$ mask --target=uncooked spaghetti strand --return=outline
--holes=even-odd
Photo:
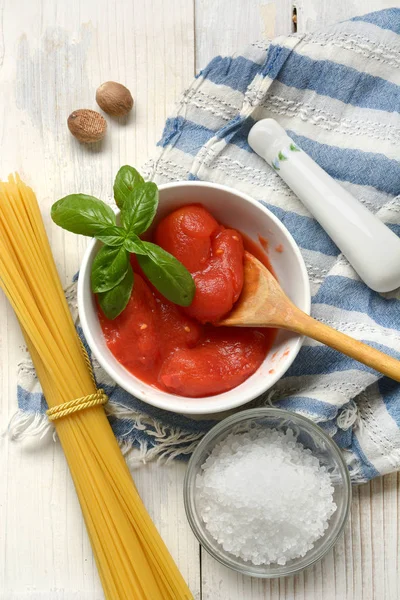
[[[103,587],[107,598],[114,598],[118,597],[116,588],[112,577],[113,567],[113,563],[108,561],[106,553],[103,548],[103,544],[96,529],[95,525],[93,512],[90,509],[90,505],[94,506],[97,501],[95,490],[91,487],[88,487],[86,479],[83,487],[78,473],[82,474],[82,469],[78,468],[77,461],[69,461],[70,470],[76,487],[89,535],[95,550],[95,557]],[[27,345],[44,392],[47,398],[54,393],[53,385],[41,360],[34,347],[25,332],[24,333]],[[72,428],[69,433],[65,432],[65,436],[69,438],[68,443],[72,449],[77,440]],[[76,457],[81,458],[78,452]],[[53,399],[54,404],[58,403]],[[84,466],[86,466],[86,460]]]
[[[2,286],[9,298],[26,332],[31,339],[35,339],[36,347],[46,364],[46,368],[55,373],[61,373],[56,379],[62,383],[67,395],[73,393],[71,386],[75,384],[74,379],[68,384],[63,378],[59,363],[63,358],[63,346],[59,347],[55,357],[53,343],[53,353],[48,346],[52,339],[51,334],[48,330],[47,325],[35,304],[31,302],[31,292],[18,272],[10,261],[1,238],[0,241],[0,262],[1,282]],[[81,359],[83,365],[84,361],[81,349],[79,349],[79,356],[82,355]],[[90,378],[87,374],[86,378],[88,382]],[[94,387],[92,383],[92,391],[94,391]]]
[[[140,526],[147,530],[149,535],[145,537],[152,540],[152,544],[148,545],[144,542],[146,551],[153,560],[158,555],[164,557],[165,551],[165,546],[148,515],[138,495],[137,496],[137,503],[134,515],[131,515],[135,528],[140,520]],[[172,558],[168,553],[166,556],[164,566],[172,573],[176,572],[176,566]],[[121,501],[125,502],[129,495],[137,493],[136,491],[131,489],[131,485],[128,489],[124,490],[122,489],[118,491],[121,495]],[[189,595],[181,597],[191,597],[190,593],[186,585],[179,574],[178,581],[184,583],[185,591]],[[98,460],[103,460],[103,456],[107,456],[112,450],[110,447]],[[116,443],[114,437],[106,440],[112,444]],[[86,435],[92,435],[89,430]],[[121,472],[121,478],[118,479],[123,481]],[[126,496],[125,498],[123,492],[125,492]],[[158,568],[156,563],[156,569]]]
[[[37,346],[38,351],[41,355],[44,362],[47,362],[48,371],[53,373],[53,380],[58,381],[60,385],[64,387],[66,392],[68,388],[67,382],[63,383],[61,379],[54,379],[54,369],[57,373],[58,367],[53,356],[47,350],[44,340],[40,338],[40,333],[33,320],[29,320],[29,315],[27,310],[26,314],[21,314],[19,319],[22,325],[32,339],[37,331],[40,345]],[[2,281],[2,286],[12,306],[17,313],[21,305],[19,296],[14,294],[14,290],[12,285],[9,281],[5,284],[3,279]],[[0,260],[0,268],[2,267],[1,258]]]
[[[136,535],[134,537],[129,531],[129,525],[123,516],[122,511],[117,511],[113,514],[108,514],[105,531],[108,530],[109,534],[109,539],[113,540],[115,558],[119,554],[119,577],[125,573],[124,577],[125,581],[130,581],[130,589],[135,588],[135,597],[139,600],[150,598],[157,600],[162,600],[163,596],[158,591],[158,586],[155,588],[155,582],[150,584],[152,577],[151,571],[148,571],[148,565],[141,552],[137,541],[135,541]],[[110,495],[108,487],[104,481],[102,485],[97,487],[97,500],[104,500],[100,503],[106,507],[111,504],[116,505],[111,501],[114,497],[112,493]],[[146,588],[148,595],[139,587],[141,575],[146,582]],[[120,547],[124,549],[124,553],[118,551],[118,539],[120,542]],[[131,557],[135,557],[134,563],[131,562]],[[104,517],[104,508],[102,513],[100,518]],[[136,571],[136,583],[133,575]],[[119,537],[123,533],[123,538]]]
[[[80,427],[85,424],[82,422],[85,417],[85,413],[75,415],[76,427]],[[119,531],[126,532],[130,531],[130,526],[128,521],[125,521],[125,517],[119,528]],[[107,472],[103,472],[106,479],[109,480],[111,488],[113,489],[113,494],[115,494],[114,486],[114,482],[113,478],[109,479],[107,476],[108,474]],[[101,411],[96,411],[96,413],[92,412],[91,419],[97,419],[101,416]],[[108,436],[104,435],[102,440],[108,441],[108,438],[115,439],[110,429],[109,431],[110,435]],[[163,600],[163,596],[158,592],[157,596],[155,592],[157,591],[153,590],[152,598],[156,599],[158,597]],[[89,439],[87,433],[93,428],[87,428],[84,435],[85,439]],[[65,419],[63,424],[60,420],[60,426],[69,425]],[[108,422],[105,419],[105,427],[109,428]],[[108,457],[113,456],[112,452],[109,454],[105,453]],[[116,518],[120,519],[122,517],[120,515],[116,515]],[[133,556],[135,555],[133,552],[129,554]],[[145,568],[139,565],[141,570]],[[98,463],[97,459],[98,457],[96,455],[96,462]],[[137,558],[135,558],[135,563],[137,563]],[[62,435],[61,431],[58,432]],[[116,475],[114,472],[114,477]],[[135,537],[137,535],[135,532]],[[136,571],[136,565],[135,568]]]
[[[57,306],[57,299],[62,298],[59,308],[64,311],[63,306],[65,304],[65,298],[63,294],[57,294],[57,289],[61,288],[61,285],[52,287],[47,290],[46,294],[41,294],[42,279],[46,277],[46,268],[50,261],[46,260],[40,260],[40,255],[45,254],[47,259],[52,255],[50,253],[47,257],[47,247],[37,247],[37,241],[29,226],[29,221],[23,218],[17,208],[20,208],[18,202],[16,208],[13,202],[12,202],[6,188],[3,192],[8,200],[8,202],[2,204],[1,208],[4,215],[0,214],[0,218],[6,216],[11,223],[14,223],[14,236],[10,239],[10,243],[14,250],[15,254],[19,260],[20,265],[28,275],[28,283],[39,302],[44,302],[45,304],[41,312],[44,316],[51,313],[51,303],[53,303],[53,308]],[[56,328],[55,339],[62,339],[57,334],[59,319],[49,319],[48,326]],[[67,357],[72,359],[69,344],[64,355],[64,361]],[[76,345],[76,336],[69,335],[69,343]],[[26,257],[23,249],[28,245],[30,249],[30,256]],[[70,328],[66,328],[63,335],[68,335],[70,331],[75,332]],[[22,194],[15,192],[13,198],[19,199]],[[31,269],[29,263],[34,261],[36,268]],[[7,228],[3,233],[7,236]],[[51,271],[47,273],[51,277]],[[71,318],[68,311],[68,318]]]
[[[53,278],[56,283],[54,287],[55,294],[59,301],[59,307],[64,313],[68,321],[73,325],[71,314],[59,279],[54,260],[46,234],[37,201],[31,189],[27,187],[27,191],[31,199],[31,203],[24,202],[25,209],[35,229],[35,233],[38,241],[46,258],[45,263],[49,278]],[[65,340],[72,345],[72,350],[81,350],[80,344],[75,332],[74,327],[69,327],[64,329],[67,336]]]
[[[46,316],[51,315],[52,311],[56,309],[57,303],[51,288],[46,294],[41,294],[42,290],[43,280],[46,274],[42,272],[47,261],[41,262],[38,258],[38,249],[35,248],[32,236],[18,228],[19,223],[15,216],[11,205],[6,203],[0,212],[0,222],[4,229],[4,220],[6,216],[10,225],[14,224],[14,236],[9,236],[9,242],[20,266],[24,273],[25,279],[33,295],[38,300],[38,307],[53,334],[55,340],[62,339],[62,333],[60,330],[60,323],[58,319],[46,319]],[[68,347],[62,359],[71,361],[71,369],[73,365],[73,359]],[[26,246],[30,248],[30,256],[26,257],[23,250]],[[7,228],[3,232],[3,236],[7,237]],[[30,263],[33,263],[33,270]]]
[[[132,566],[134,566],[134,570],[145,575],[148,567],[147,563],[140,560],[140,555],[138,552],[138,546],[134,544],[127,554],[128,557],[135,555],[135,562],[132,564],[129,557],[125,572],[127,580],[131,579],[129,568],[133,571]],[[81,475],[83,475],[85,480],[93,486],[96,482],[90,471],[86,469],[86,461],[83,461],[80,471]],[[42,372],[42,366],[40,363],[40,357],[36,353],[29,342],[29,346],[32,352],[32,356],[39,376],[43,377]],[[109,529],[110,538],[112,541],[119,531],[125,531],[129,530],[129,525],[127,522],[120,525],[119,529],[113,531]],[[68,457],[69,454],[69,444],[64,441],[63,437],[66,431],[65,427],[60,427],[58,431],[62,443]],[[159,598],[163,600],[164,596],[160,593],[159,589],[153,587],[147,590],[151,594],[151,598]],[[66,419],[60,422],[68,429],[72,429],[65,435],[69,436],[74,432],[74,428],[71,424],[70,420]],[[96,488],[97,490],[96,505],[99,497],[105,494],[104,482],[102,486]],[[137,588],[135,598],[146,600],[146,596],[144,591]],[[105,497],[102,505],[106,507],[106,512],[112,498],[112,497]],[[79,457],[87,455],[88,448],[82,448]],[[149,581],[153,575],[149,572],[145,579]],[[121,564],[125,562],[125,557],[120,555]],[[77,486],[76,474],[72,473],[74,480]],[[133,578],[130,585],[136,587]],[[81,440],[88,440],[87,436],[83,436]],[[118,512],[114,518],[121,518]],[[110,524],[112,521],[112,517],[109,513]],[[87,416],[82,414],[82,417],[87,419]],[[81,418],[81,415],[76,415],[76,418]],[[104,513],[104,508],[101,516],[103,519]],[[114,552],[119,553],[116,547]],[[46,384],[43,389],[46,391]]]
[[[69,309],[61,284],[54,259],[44,225],[37,199],[32,189],[24,184],[21,180],[18,174],[16,174],[16,179],[19,185],[22,185],[24,190],[24,194],[22,194],[23,201],[27,211],[30,215],[32,226],[35,230],[43,248],[47,258],[51,276],[57,284],[55,286],[57,293],[60,298],[60,302],[62,305],[67,319],[71,319],[71,315]]]
[[[88,531],[89,537],[93,546],[96,563],[98,567],[100,578],[107,598],[117,598],[119,595],[112,576],[114,566],[112,562],[108,560],[103,544],[95,526],[94,515],[90,508],[97,501],[96,498],[95,490],[88,488],[86,481],[83,487],[81,481],[77,473],[80,470],[74,461],[70,461],[69,465],[78,495]],[[26,336],[27,345],[44,391],[47,396],[52,392],[52,384],[47,377],[47,372],[41,360],[34,347]],[[70,433],[70,439],[68,443],[72,446],[75,441],[72,430]]]
[[[137,492],[102,407],[94,407],[58,420],[56,426],[76,487],[107,600],[191,600],[192,596],[149,517]],[[0,272],[1,282],[19,318],[49,405],[55,406],[76,398],[91,394],[95,388],[70,315],[55,266],[35,195],[17,176],[0,185]],[[30,251],[31,263],[25,263]]]
[[[34,306],[23,301],[29,293],[24,287],[21,281],[14,282],[12,275],[4,261],[1,252],[1,242],[0,245],[0,269],[2,272],[1,284],[23,327],[31,340],[35,339],[35,346],[47,368],[52,374],[53,380],[58,382],[65,391],[66,396],[73,382],[68,382],[64,381],[61,371],[55,357],[47,347],[46,341],[41,332],[46,326],[42,319],[40,314]],[[21,284],[20,289],[17,283]]]
[[[179,574],[176,584],[177,586],[184,584],[186,596],[182,596],[182,598],[191,598],[190,592],[181,576],[177,571],[175,563],[169,553],[166,553],[166,548],[153,523],[149,517],[136,490],[130,487],[124,490],[123,489],[117,490],[121,497],[121,502],[126,503],[128,498],[134,494],[136,495],[135,502],[136,509],[134,514],[131,514],[131,521],[137,528],[139,520],[140,525],[147,534],[143,542],[145,551],[153,563],[153,566],[159,574],[160,568],[155,557],[162,558],[164,567],[168,570],[171,575],[177,573]],[[108,451],[99,456],[99,460],[104,460],[104,456],[106,456],[113,450],[110,446]],[[106,440],[112,445],[116,444],[114,437]],[[118,480],[123,484],[124,482],[122,473]],[[86,435],[92,435],[89,430]],[[106,463],[103,468],[107,468]],[[148,540],[151,540],[150,545]]]
[[[35,305],[32,301],[31,291],[13,262],[1,238],[0,239],[0,268],[2,285],[13,304],[18,316],[24,321],[23,325],[30,338],[34,336],[38,340],[40,344],[45,344],[45,335],[47,335],[47,326],[42,316]],[[41,330],[46,333],[42,334]]]

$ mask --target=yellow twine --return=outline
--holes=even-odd
[[[108,398],[102,389],[98,389],[95,393],[63,403],[57,406],[50,408],[47,412],[48,419],[51,421],[64,417],[76,412],[99,405],[107,404]]]
[[[108,402],[108,398],[102,389],[98,389],[95,393],[76,399],[61,404],[48,409],[46,413],[50,421],[54,421],[58,419],[69,415],[79,411],[99,405],[103,405]],[[94,384],[96,383],[91,362],[85,347],[81,340],[81,347]]]
[[[86,363],[88,367],[92,380],[96,387],[96,381],[94,375],[92,364],[87,351],[81,339],[79,337],[80,344],[84,357]]]

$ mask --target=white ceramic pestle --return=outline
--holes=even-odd
[[[303,151],[295,143],[275,120],[267,118],[259,121],[251,129],[248,138],[249,146],[272,167],[293,191],[325,230],[348,260],[363,281],[372,289],[379,292],[392,291],[400,286],[400,239],[382,222],[332,178]]]

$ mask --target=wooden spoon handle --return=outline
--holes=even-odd
[[[400,361],[363,343],[324,324],[316,320],[297,309],[288,329],[309,337],[323,343],[364,364],[397,381],[400,381]]]

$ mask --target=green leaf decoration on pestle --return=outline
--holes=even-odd
[[[277,158],[272,161],[272,166],[276,171],[280,170],[279,164],[279,160]]]
[[[290,146],[290,150],[296,152],[300,152],[301,150],[295,143],[291,143]]]
[[[286,155],[285,156],[281,150],[278,154],[278,157],[279,161],[284,161],[288,160],[288,157]]]

